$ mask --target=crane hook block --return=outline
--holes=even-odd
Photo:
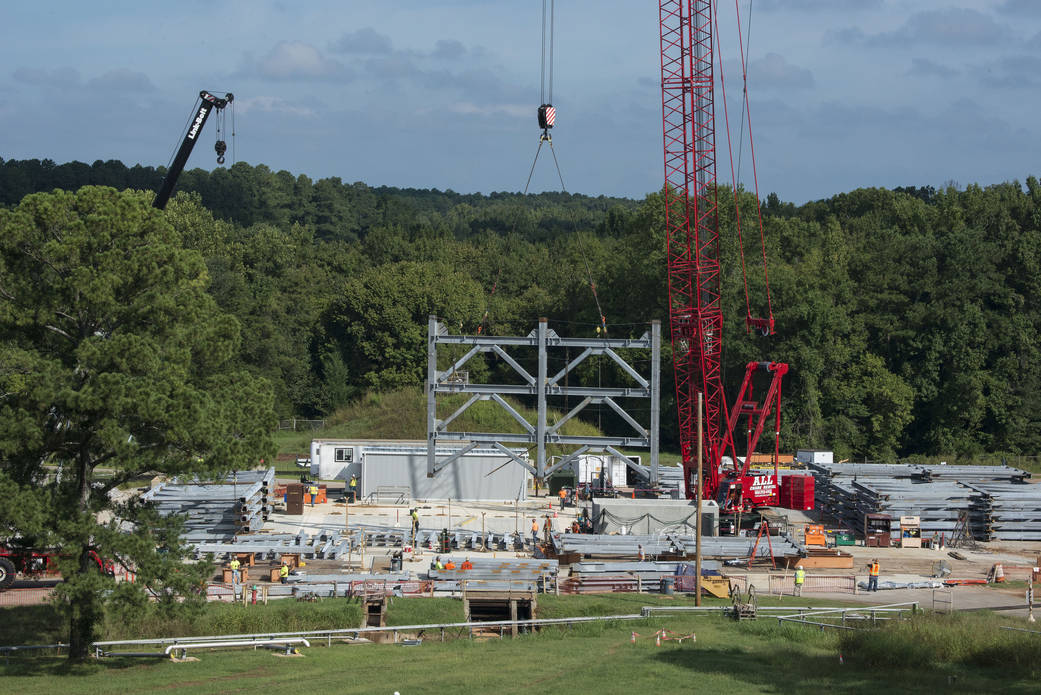
[[[217,140],[215,143],[214,148],[217,154],[217,163],[222,164],[226,161],[224,156],[227,150],[227,146],[225,141],[221,140]]]
[[[544,130],[552,128],[555,122],[556,110],[551,104],[543,104],[538,107],[538,119],[539,127]]]

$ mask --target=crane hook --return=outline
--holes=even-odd
[[[217,164],[224,164],[225,160],[224,156],[227,150],[227,146],[225,141],[221,140],[217,140],[214,147],[217,154]]]

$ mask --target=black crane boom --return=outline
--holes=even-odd
[[[167,203],[202,130],[207,119],[213,110],[221,111],[234,100],[233,94],[228,93],[223,97],[218,97],[204,90],[199,93],[200,101],[178,151],[159,189],[153,202],[153,207],[160,209],[165,209]],[[218,163],[223,163],[223,153],[226,147],[222,141],[218,141],[216,148],[218,153]]]

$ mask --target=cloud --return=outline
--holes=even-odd
[[[491,116],[505,115],[516,118],[531,118],[535,110],[530,105],[508,104],[477,104],[466,101],[452,101],[448,107],[448,111],[464,115]]]
[[[1018,19],[1025,17],[1041,17],[1041,4],[1035,0],[1006,0],[996,9],[1000,13],[1010,15]]]
[[[314,110],[300,105],[298,102],[292,102],[278,97],[268,96],[238,98],[235,103],[238,111],[245,115],[251,111],[273,113],[286,113],[297,116],[311,117],[316,115]]]
[[[912,63],[910,68],[906,74],[910,76],[919,77],[936,77],[945,79],[953,77],[961,73],[960,71],[924,58],[912,58]]]
[[[101,75],[88,81],[87,85],[92,88],[118,90],[130,92],[143,92],[154,91],[155,87],[148,76],[142,73],[126,69],[116,69],[108,71]]]
[[[979,77],[989,86],[1017,89],[1041,87],[1041,58],[1029,55],[1011,55],[985,64],[978,68]]]
[[[380,34],[370,27],[366,27],[353,32],[345,34],[330,45],[330,50],[337,53],[372,55],[388,54],[392,52],[392,42],[388,36]]]
[[[27,84],[48,86],[67,87],[77,85],[81,79],[77,70],[71,67],[66,67],[50,70],[35,68],[17,68],[11,75],[17,81]]]
[[[776,53],[769,53],[762,58],[750,61],[748,65],[748,73],[751,79],[755,82],[757,89],[767,89],[771,88],[784,89],[803,89],[812,87],[814,83],[813,75],[810,70],[791,64],[782,56]]]
[[[275,80],[327,80],[348,81],[354,78],[353,72],[338,61],[327,58],[311,44],[297,41],[283,41],[275,45],[268,54],[258,61],[253,69],[263,77]]]
[[[467,52],[466,47],[460,42],[456,40],[438,40],[431,55],[432,58],[442,60],[457,60],[465,56]]]
[[[989,46],[1000,45],[1011,40],[1011,32],[1008,26],[997,22],[989,16],[976,10],[960,8],[948,8],[920,12],[913,15],[900,27],[893,31],[874,34],[865,34],[858,28],[853,27],[830,33],[829,39],[842,42],[863,42],[869,45],[880,47],[934,45],[960,49],[969,46]]]

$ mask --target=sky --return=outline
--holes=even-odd
[[[523,190],[534,161],[531,192],[561,190],[551,154],[556,154],[565,188],[574,193],[642,198],[663,185],[658,7],[642,0],[560,0],[555,3],[552,102],[558,112],[551,152],[540,146],[536,110],[541,101],[542,4],[541,0],[183,0],[179,2],[46,0],[2,3],[0,13],[0,158],[105,161],[160,166],[170,162],[199,91],[234,92],[234,132],[227,162],[240,161],[318,178],[336,176],[347,182],[485,193]],[[737,0],[748,47],[747,84],[756,166],[753,174],[748,144],[739,140],[742,86],[738,27],[733,0],[718,0],[719,37],[735,161],[740,159],[740,185],[798,204],[862,187],[985,185],[1040,175],[1039,114],[1041,110],[1041,0]],[[721,90],[716,93],[718,180],[731,182]],[[215,168],[213,121],[209,123],[187,167]]]

